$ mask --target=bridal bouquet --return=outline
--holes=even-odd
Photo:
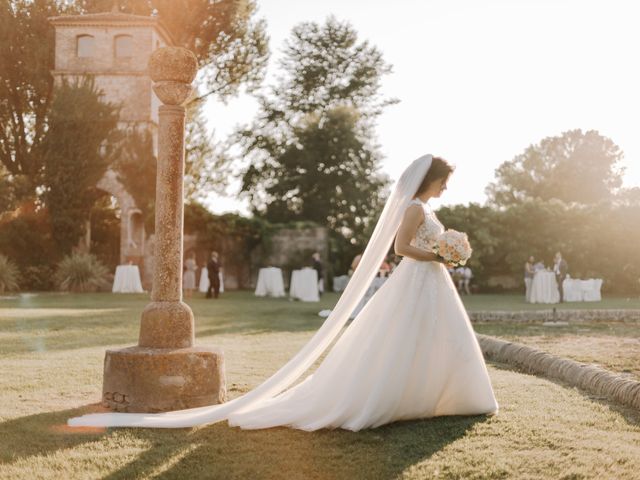
[[[455,266],[465,265],[472,253],[472,249],[468,240],[466,233],[459,232],[453,229],[449,229],[439,236],[433,247],[433,252],[443,258],[446,262]]]

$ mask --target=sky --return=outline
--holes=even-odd
[[[293,26],[304,21],[323,22],[330,15],[351,23],[361,38],[378,47],[394,72],[383,77],[381,94],[399,99],[401,103],[388,107],[379,119],[376,133],[383,155],[382,170],[395,180],[412,160],[428,152],[445,158],[457,166],[446,193],[433,206],[485,201],[484,187],[494,178],[494,171],[502,162],[511,160],[528,146],[571,129],[596,130],[613,140],[625,152],[626,186],[640,186],[640,29],[638,25],[640,3],[635,0],[420,0],[306,0],[258,0],[258,16],[266,19],[272,53],[267,74],[267,84],[277,72],[276,63]],[[204,108],[209,127],[215,131],[217,140],[226,137],[237,125],[251,122],[258,108],[254,98],[243,94],[225,105],[212,98]],[[205,202],[214,213],[233,211],[248,214],[247,204],[237,198],[238,184],[231,186],[226,198],[213,194]]]

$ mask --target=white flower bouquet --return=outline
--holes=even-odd
[[[466,233],[456,231],[450,228],[439,236],[434,245],[432,251],[445,260],[449,264],[456,266],[464,266],[472,254],[472,249],[468,240]]]

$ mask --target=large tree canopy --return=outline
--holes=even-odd
[[[0,204],[12,205],[16,196],[33,196],[42,179],[43,159],[41,147],[46,132],[53,91],[53,79],[50,72],[53,67],[54,41],[53,29],[47,18],[59,15],[110,11],[114,4],[113,0],[81,0],[74,2],[58,0],[0,0],[0,161],[4,167],[0,174],[8,189],[0,186],[0,193],[5,197]],[[256,19],[256,3],[252,0],[119,0],[119,11],[143,15],[157,14],[166,25],[177,44],[195,52],[201,68],[201,92],[212,93],[223,100],[236,93],[242,85],[251,92],[261,83],[268,56],[268,50],[265,21]]]
[[[593,204],[603,200],[611,199],[622,184],[622,170],[618,164],[624,154],[613,141],[595,131],[582,132],[578,129],[565,132],[559,136],[545,138],[539,144],[529,146],[524,152],[513,159],[500,165],[496,171],[496,180],[487,187],[486,191],[490,201],[497,206],[506,206],[530,199],[552,200],[556,199],[569,203]]]
[[[100,195],[95,185],[103,175],[109,164],[109,146],[114,143],[109,141],[116,132],[119,111],[113,106],[100,101],[101,92],[96,89],[92,80],[87,78],[75,84],[64,82],[56,89],[49,120],[49,127],[42,145],[44,162],[45,201],[51,217],[54,238],[61,252],[68,254],[85,232],[85,223],[88,219],[94,202]]]
[[[381,77],[392,69],[384,61],[378,49],[365,42],[359,42],[353,26],[330,17],[324,24],[302,23],[294,28],[280,63],[282,74],[269,89],[269,93],[259,96],[261,108],[253,125],[240,131],[238,135],[245,155],[251,162],[243,177],[243,191],[248,194],[254,211],[272,221],[295,220],[311,220],[327,226],[354,242],[359,232],[365,231],[380,210],[386,178],[379,171],[380,157],[373,133],[373,121],[384,106],[392,102],[381,98],[379,93]]]
[[[50,73],[53,65],[53,30],[48,22],[48,17],[63,13],[65,10],[56,1],[4,0],[0,2],[0,160],[11,175],[23,175],[30,180],[34,187],[42,168],[42,158],[38,150],[46,132],[46,119],[52,98],[53,86],[53,78]]]
[[[257,8],[255,0],[119,0],[118,5],[121,12],[143,15],[157,14],[169,30],[177,45],[187,48],[196,54],[208,94],[212,93],[223,99],[236,94],[240,86],[244,86],[250,92],[261,85],[268,56],[268,41],[265,21],[255,18]],[[94,13],[112,10],[113,0],[80,0],[79,4],[84,11]]]

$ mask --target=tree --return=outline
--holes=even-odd
[[[69,14],[105,12],[112,9],[114,0],[83,0],[72,2],[57,0],[2,0],[0,4],[0,160],[9,174],[3,179],[19,182],[19,188],[11,193],[33,197],[42,180],[43,157],[40,147],[45,137],[53,90],[53,79],[50,72],[53,67],[54,41],[53,29],[48,21],[48,17]],[[256,4],[251,0],[120,0],[120,11],[143,15],[158,14],[171,33],[177,44],[195,52],[199,61],[203,80],[209,94],[214,94],[223,100],[237,93],[241,85],[251,92],[261,83],[268,56],[268,47],[264,20],[255,20]]]
[[[22,194],[33,194],[42,172],[42,157],[39,150],[46,133],[47,115],[51,104],[53,89],[53,79],[50,73],[53,65],[53,32],[47,18],[73,9],[55,1],[7,0],[0,2],[0,160],[12,178],[21,177],[28,180],[30,188],[20,190]]]
[[[113,164],[118,180],[133,198],[137,207],[141,210],[146,232],[150,233],[154,231],[155,221],[155,210],[157,159],[154,152],[153,138],[151,132],[147,130],[131,129],[125,133],[117,148],[116,160]]]
[[[195,52],[207,90],[205,95],[212,94],[224,99],[236,94],[241,85],[249,91],[253,91],[261,84],[268,57],[268,43],[265,20],[255,20],[256,2],[252,0],[120,0],[118,4],[121,12],[148,16],[156,13],[168,29],[177,45]],[[81,0],[79,3],[83,11],[91,13],[110,11],[114,4],[113,0]]]
[[[203,100],[190,103],[187,107],[187,119],[185,137],[185,198],[191,201],[201,201],[205,199],[208,193],[212,191],[222,193],[227,185],[230,173],[228,169],[232,159],[227,153],[226,145],[222,143],[215,143],[214,134],[208,132],[206,121],[202,113]]]
[[[280,63],[283,74],[270,89],[270,94],[259,96],[261,109],[253,125],[238,132],[238,140],[251,164],[244,173],[242,190],[249,197],[254,211],[270,221],[311,220],[327,226],[354,244],[364,242],[361,234],[368,229],[382,207],[382,198],[387,180],[379,171],[381,157],[373,138],[374,120],[392,100],[382,99],[379,92],[381,76],[391,71],[390,66],[385,63],[379,50],[365,42],[359,42],[353,26],[330,17],[324,24],[302,23],[294,28],[285,49],[285,57]]]
[[[243,179],[244,189],[251,193],[254,211],[259,213],[272,222],[311,221],[324,225],[350,239],[357,238],[368,229],[383,205],[382,191],[387,184],[387,179],[377,172],[378,157],[375,151],[369,149],[359,134],[357,126],[358,113],[346,107],[339,107],[328,111],[324,115],[312,114],[307,116],[301,126],[293,128],[291,141],[279,156],[260,166],[250,166]]]
[[[496,180],[487,187],[486,192],[491,203],[498,206],[507,206],[528,199],[536,199],[547,200],[556,199],[569,203],[591,204],[611,199],[622,183],[622,169],[618,164],[624,155],[617,145],[611,140],[592,130],[584,133],[580,129],[565,132],[560,136],[544,138],[539,144],[529,146],[524,152],[513,159],[500,165],[496,171]]]
[[[85,232],[85,225],[89,218],[92,206],[100,194],[95,186],[107,169],[110,159],[109,146],[113,144],[112,138],[116,131],[119,112],[114,105],[103,103],[100,99],[101,91],[97,90],[91,78],[85,78],[72,84],[64,80],[56,90],[49,116],[47,132],[42,144],[44,163],[44,200],[50,214],[54,239],[62,254],[69,253]]]

